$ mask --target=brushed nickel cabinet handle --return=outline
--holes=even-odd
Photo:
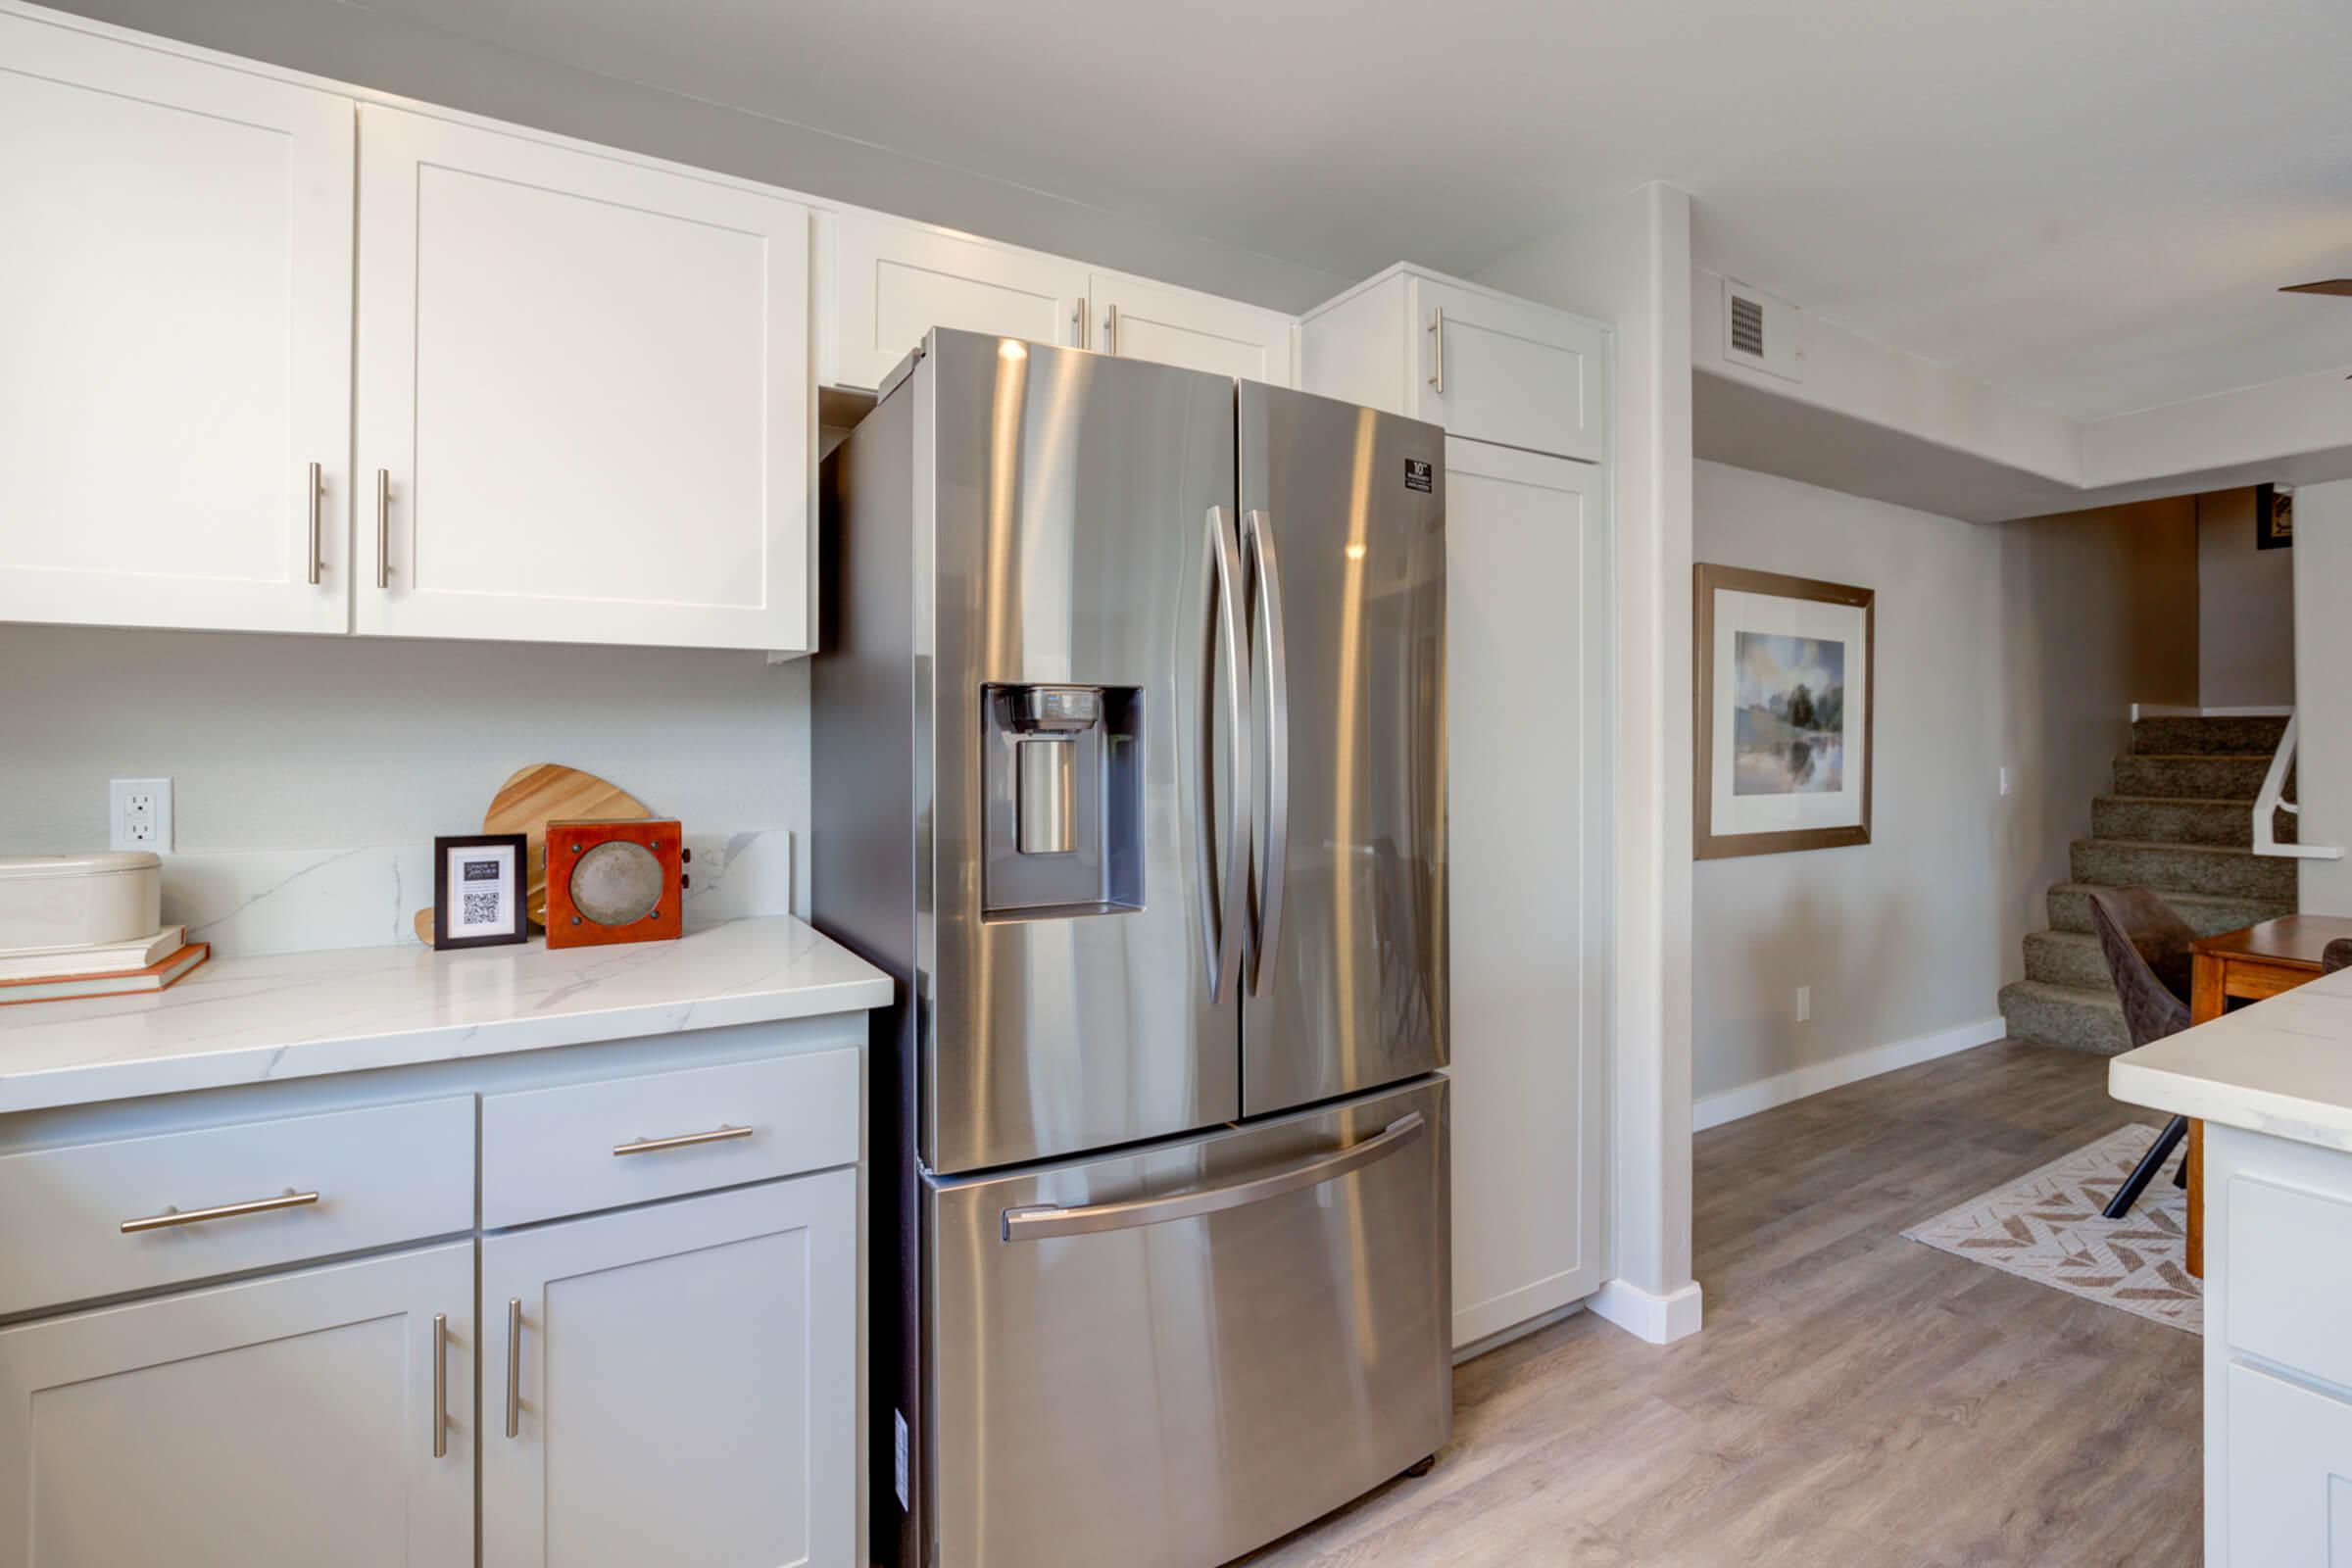
[[[1433,367],[1428,381],[1433,390],[1442,395],[1445,393],[1445,319],[1442,307],[1434,307],[1431,323],[1428,329],[1433,339]]]
[[[1105,352],[1114,357],[1118,354],[1118,337],[1119,316],[1117,305],[1113,303],[1106,306],[1105,318]]]
[[[642,1140],[615,1146],[612,1152],[614,1156],[624,1156],[746,1138],[753,1136],[755,1129],[750,1126],[723,1125],[715,1130]]]
[[[379,467],[377,471],[376,499],[377,556],[376,586],[380,589],[388,588],[388,581],[391,570],[389,564],[389,529],[388,522],[390,483],[388,470]]]
[[[1075,330],[1074,342],[1082,349],[1088,345],[1091,335],[1091,316],[1088,297],[1080,295],[1076,302],[1073,316]]]
[[[127,1220],[121,1224],[120,1231],[125,1235],[315,1204],[320,1200],[318,1192],[287,1194],[277,1197],[187,1211],[171,1210],[161,1214]]]
[[[446,1457],[448,1421],[447,1356],[448,1331],[446,1314],[435,1314],[433,1321],[433,1422],[432,1456],[437,1459]]]
[[[321,545],[321,514],[323,479],[321,464],[313,461],[309,466],[308,537],[309,562],[307,574],[309,584],[315,586],[319,584],[323,567],[320,557]]]
[[[519,1362],[522,1322],[522,1303],[518,1298],[510,1298],[507,1310],[507,1354],[505,1399],[505,1434],[508,1439],[515,1439],[519,1433]]]

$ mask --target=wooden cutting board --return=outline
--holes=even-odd
[[[536,764],[517,770],[499,789],[483,818],[482,833],[525,833],[527,840],[526,912],[531,924],[543,926],[546,907],[545,833],[547,822],[560,820],[647,819],[656,814],[627,792],[593,774],[556,764]],[[433,930],[433,910],[428,906],[416,914],[413,925],[419,940],[430,946]]]

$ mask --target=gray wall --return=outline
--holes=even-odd
[[[2295,700],[2294,550],[2256,548],[2253,488],[2246,487],[2198,496],[2200,705],[2207,707],[2291,706]]]
[[[1694,500],[1697,560],[1857,584],[1876,589],[1874,834],[1870,846],[1699,862],[1694,869],[1694,1094],[1703,1099],[1843,1056],[1993,1020],[1998,987],[2022,971],[2022,935],[2043,925],[2041,892],[2066,874],[2066,844],[2087,833],[2090,797],[2108,788],[2111,758],[2127,746],[2130,703],[2195,700],[2196,545],[2193,512],[2185,502],[2147,515],[2100,512],[1998,525],[1972,524],[1712,463],[1697,464]],[[1795,1023],[1793,990],[1811,985],[1812,1021]],[[2002,765],[2011,768],[2013,794],[1997,792]]]
[[[526,762],[560,762],[599,773],[698,833],[787,827],[794,833],[796,884],[804,889],[808,810],[807,662],[768,666],[762,654],[113,629],[0,624],[0,710],[11,730],[0,777],[0,851],[45,853],[106,847],[108,779],[124,776],[173,777],[177,853],[429,845],[433,835],[473,830],[500,782]]]
[[[1356,281],[1042,192],[791,122],[488,45],[346,0],[50,0],[61,10],[281,67],[927,221],[1285,311],[1303,311]]]

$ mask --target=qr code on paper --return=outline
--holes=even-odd
[[[468,926],[498,923],[500,919],[500,895],[496,889],[486,890],[466,890],[463,897],[462,922]]]

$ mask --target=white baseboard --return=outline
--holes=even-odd
[[[2133,721],[2143,718],[2168,717],[2283,717],[2292,715],[2294,709],[2290,706],[2234,706],[2201,707],[2136,703],[2132,706],[2132,717]]]
[[[1650,1344],[1666,1345],[1699,1332],[1702,1315],[1702,1288],[1693,1281],[1662,1296],[1647,1292],[1622,1279],[1610,1279],[1585,1303],[1592,1313]]]
[[[1693,1131],[1702,1131],[1823,1092],[1998,1040],[2006,1034],[2005,1021],[1997,1014],[1960,1026],[1869,1049],[1810,1065],[1693,1102]]]

